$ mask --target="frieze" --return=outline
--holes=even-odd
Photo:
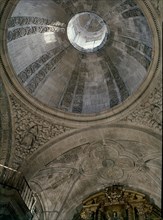
[[[81,113],[82,112],[83,102],[84,91],[85,83],[86,72],[88,71],[85,64],[81,63],[80,68],[78,79],[78,80],[75,96],[73,101],[73,105],[72,112],[79,113]]]
[[[161,132],[162,128],[162,88],[161,79],[158,85],[149,96],[146,101],[143,101],[139,107],[125,118],[123,121],[131,122],[135,124],[149,127],[158,131]]]
[[[135,2],[132,0],[125,0],[125,1],[121,3],[121,4],[116,7],[116,10],[120,13],[133,7],[137,6]]]
[[[145,66],[143,67],[147,70],[149,66],[151,61],[150,60],[150,59],[145,56],[138,51],[133,48],[133,47],[126,45],[127,53],[132,56],[143,66]]]
[[[10,42],[17,39],[25,36],[39,33],[54,32],[65,32],[65,28],[56,27],[52,26],[32,26],[28,27],[25,27],[17,28],[11,31],[8,31],[7,38],[8,42]]]
[[[18,168],[22,161],[32,154],[35,151],[42,146],[51,139],[71,130],[71,128],[55,123],[57,124],[48,121],[39,116],[32,112],[31,112],[26,108],[19,102],[17,100],[15,97],[11,96],[10,98],[11,100],[13,113],[13,117],[15,132],[15,141],[14,146],[15,148],[13,164],[14,168]]]
[[[57,63],[59,62],[65,53],[65,51],[66,51],[68,47],[59,52],[51,59],[45,64],[44,65],[36,74],[33,74],[29,80],[29,81],[26,86],[25,86],[28,92],[33,93],[34,93],[36,89],[39,85],[44,79],[48,73],[49,73],[56,68]]]
[[[106,71],[105,75],[105,79],[107,84],[110,100],[110,107],[113,107],[119,103],[119,98],[117,93],[115,84],[113,83],[114,81],[114,79],[109,68],[108,67],[107,63],[105,61],[101,60],[101,62],[100,62],[103,69],[104,70]]]
[[[143,14],[139,8],[133,8],[129,10],[122,13],[123,18],[126,18],[124,19],[132,17],[143,16]]]
[[[124,101],[129,95],[129,93],[125,84],[121,76],[120,75],[118,70],[111,59],[106,53],[105,56],[105,60],[108,64],[111,72],[112,77],[113,75],[112,80],[115,80],[116,83],[120,93],[121,101]],[[108,87],[109,93],[110,91],[110,89],[108,84],[107,83]],[[113,105],[111,102],[111,107],[113,107]],[[113,97],[112,101],[114,99],[114,95]]]
[[[79,69],[81,64],[81,62],[79,58],[72,73],[65,92],[64,95],[61,100],[59,106],[59,108],[63,110],[67,110],[70,111],[71,109],[71,105],[75,91],[76,86],[78,78],[79,78],[79,71],[80,73]]]
[[[28,17],[22,16],[24,17],[18,16],[20,17],[12,17],[8,19],[8,24],[7,22],[8,28],[18,27],[16,26],[32,25],[48,25],[56,27],[60,27],[64,28],[65,26],[65,24],[64,23],[60,23],[59,21],[50,20],[45,18],[35,17]]]
[[[18,76],[19,80],[23,83],[25,83],[27,79],[31,77],[35,72],[49,60],[58,52],[63,48],[58,47],[56,48],[55,48],[51,50],[45,54],[44,54],[38,59],[23,70],[18,74]]]
[[[150,61],[152,57],[152,48],[143,43],[141,43],[141,42],[131,38],[124,36],[119,35],[115,37],[117,38],[115,39],[118,39],[118,41],[122,41],[123,42],[127,45],[138,50],[142,53],[147,56]]]

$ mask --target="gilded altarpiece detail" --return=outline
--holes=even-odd
[[[142,193],[136,192],[130,189],[126,189],[121,185],[114,185],[104,189],[103,191],[99,192],[94,195],[91,196],[87,199],[83,201],[83,205],[82,209],[80,213],[80,218],[78,219],[85,220],[157,220],[161,220],[160,213],[159,209],[154,205],[152,205],[148,198]]]

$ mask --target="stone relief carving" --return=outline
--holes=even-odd
[[[139,187],[142,183],[142,188],[145,183],[147,187],[157,187],[161,185],[161,180],[159,180],[159,170],[162,168],[159,162],[161,159],[161,153],[157,148],[153,148],[153,146],[147,145],[146,147],[149,151],[144,151],[141,143],[135,141],[136,146],[132,149],[133,141],[112,140],[106,137],[102,140],[95,141],[90,143],[88,142],[73,149],[63,154],[43,167],[43,169],[37,172],[31,180],[33,182],[39,183],[39,189],[41,189],[41,193],[45,193],[47,197],[53,205],[59,207],[56,210],[62,209],[62,204],[66,202],[60,194],[61,189],[68,202],[74,200],[74,196],[82,191],[90,184],[98,186],[114,183],[124,182],[132,185],[132,184],[140,175],[140,179],[143,179],[143,182],[139,181]],[[65,185],[70,182],[73,183],[74,179],[77,179],[77,185]],[[137,145],[137,151],[143,152],[141,154],[134,151]],[[72,194],[68,201],[69,192],[70,190]],[[115,202],[117,197],[115,199],[111,194],[113,202]],[[58,199],[62,203],[58,206]],[[108,196],[108,200],[110,195],[107,190]],[[156,182],[152,182],[154,178]],[[160,192],[157,188],[158,194]],[[118,199],[122,199],[119,196]]]
[[[22,37],[29,35],[38,33],[55,32],[65,32],[65,28],[50,26],[33,26],[29,27],[24,27],[13,29],[15,30],[8,31],[7,39],[8,41],[9,42],[19,38]]]
[[[149,69],[148,68],[150,64],[150,62],[149,58],[148,58],[144,55],[143,55],[139,52],[134,49],[133,47],[126,45],[127,53],[131,56],[133,56],[141,65],[142,63],[142,67],[143,65],[145,69]]]
[[[159,162],[161,154],[156,148],[155,152],[152,150],[145,153],[143,151],[141,155],[125,149],[126,147],[125,142],[118,141],[107,139],[103,140],[100,140],[96,142],[92,143],[86,143],[81,146],[75,148],[70,151],[65,153],[49,163],[45,167],[44,171],[46,174],[46,169],[49,173],[52,168],[59,169],[68,168],[73,170],[76,169],[76,174],[80,175],[82,180],[84,178],[96,176],[104,182],[110,179],[113,181],[126,180],[133,175],[141,173],[150,173],[154,166],[159,168]],[[141,151],[142,144],[137,143],[137,149]],[[37,179],[40,175],[43,172],[41,171],[36,174]],[[126,141],[129,142],[131,146],[133,141]],[[55,178],[53,180],[55,183]],[[127,148],[129,147],[127,144]],[[150,146],[147,147],[150,148]]]
[[[151,0],[150,1],[154,7],[156,11],[158,14],[159,16],[161,13],[162,5],[162,3],[163,5],[162,0],[154,0],[156,1]]]
[[[72,72],[71,77],[68,83],[67,87],[63,96],[60,101],[59,108],[65,110],[70,110],[71,106],[70,108],[72,102],[75,91],[76,86],[78,78],[79,78],[80,72],[80,68],[81,62],[79,58],[78,59],[78,60],[75,66],[73,71]]]
[[[49,60],[60,51],[64,49],[60,47],[56,47],[58,48],[55,48],[49,51],[45,54],[44,54],[38,59],[23,70],[18,74],[18,77],[21,83],[22,81],[23,85],[31,76]]]
[[[105,77],[108,89],[108,91],[110,98],[110,107],[113,107],[122,101],[126,99],[129,95],[129,93],[125,84],[121,76],[120,75],[118,70],[112,60],[108,55],[106,51],[107,50],[101,50],[98,54],[99,58],[100,56],[104,56],[104,60],[100,62],[102,66],[104,72],[105,70]],[[117,88],[116,90],[117,86],[120,95],[118,95]],[[109,69],[108,67],[109,65]]]
[[[124,101],[129,95],[128,89],[127,88],[122,78],[119,73],[118,69],[117,68],[110,57],[106,54],[105,56],[105,60],[106,60],[108,64],[113,77],[113,81],[114,79],[118,87],[121,97],[121,101]],[[108,89],[110,90],[109,87]]]
[[[128,46],[134,48],[139,51],[140,51],[140,55],[137,57],[141,56],[141,59],[139,58],[140,59],[136,58],[136,57],[134,58],[138,59],[138,62],[142,63],[142,64],[144,67],[148,65],[144,65],[141,60],[142,59],[142,57],[145,61],[145,57],[147,57],[146,59],[148,60],[148,64],[150,60],[151,62],[152,54],[152,48],[147,45],[146,44],[134,39],[129,38],[129,37],[119,35],[115,37],[117,38],[115,39],[119,39],[118,40],[124,43]],[[144,55],[144,59],[143,56],[141,54],[142,52]]]
[[[14,167],[17,168],[25,158],[32,154],[35,151],[41,146],[43,145],[51,139],[63,133],[71,130],[71,128],[50,122],[41,118],[41,117],[29,111],[25,108],[12,96],[11,95],[11,100],[13,112],[13,116],[15,131],[15,145],[14,143],[15,148]]]
[[[153,91],[147,99],[143,102],[141,104],[138,108],[126,117],[123,121],[126,121],[134,123],[134,124],[146,126],[154,129],[160,132],[161,132],[162,128],[162,90],[161,79],[158,85]]]
[[[24,17],[18,16],[20,17],[12,17],[8,19],[8,28],[17,27],[15,26],[31,25],[48,25],[58,27],[65,27],[65,24],[64,23],[60,23],[59,21],[50,20],[45,18],[35,17],[28,17],[22,16]]]
[[[127,18],[139,16],[143,16],[143,14],[139,8],[133,8],[129,10],[122,13],[123,18],[127,19],[125,18]]]
[[[46,64],[42,65],[42,67],[37,73],[37,71],[32,75],[31,76],[29,79],[29,81],[26,86],[27,91],[31,93],[34,93],[37,88],[42,81],[43,83],[45,76],[46,78],[46,75],[56,68],[56,66],[59,61],[64,55],[68,48],[68,47],[60,51],[54,56],[53,55],[52,59],[48,60]]]
[[[118,5],[117,6],[117,10],[120,14],[121,13],[126,10],[130,8],[131,6],[131,8],[137,6],[137,5],[134,1],[128,0],[124,1],[120,4]]]

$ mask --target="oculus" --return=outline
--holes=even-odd
[[[68,24],[67,29],[67,35],[70,42],[74,47],[80,51],[85,52],[93,52],[103,47],[107,40],[109,33],[109,29],[103,19],[96,14],[91,12],[82,12],[72,17]]]

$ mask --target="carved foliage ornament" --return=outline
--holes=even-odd
[[[157,88],[155,88],[146,101],[142,102],[142,104],[134,111],[128,116],[123,120],[127,121],[132,122],[136,124],[146,126],[154,129],[160,132],[161,132],[162,128],[162,87],[161,80]]]
[[[153,0],[155,1],[151,0],[150,1],[154,7],[156,11],[158,14],[159,16],[161,14],[162,4],[163,6],[162,0]]]
[[[14,168],[16,168],[20,165],[23,160],[29,156],[40,147],[50,140],[51,139],[61,134],[70,130],[71,128],[67,127],[57,124],[55,124],[44,119],[34,113],[29,111],[25,108],[13,97],[11,97],[11,100],[13,112],[15,131],[15,148],[14,165],[13,163]]]

